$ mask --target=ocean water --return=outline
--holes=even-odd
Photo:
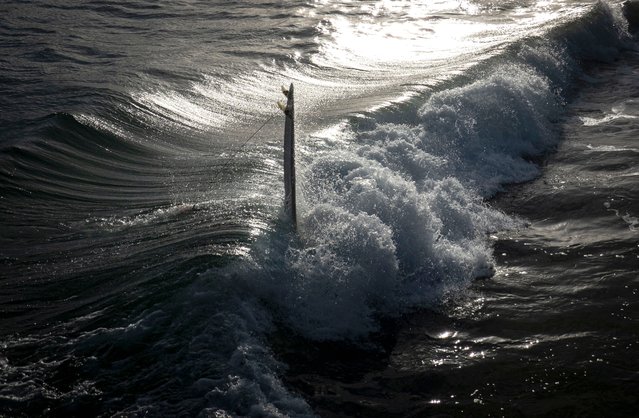
[[[635,33],[639,20],[639,3],[632,1],[400,1],[208,2],[92,1],[79,3],[7,0],[0,8],[0,416],[296,416],[635,416],[639,400],[639,193],[639,50]],[[283,215],[282,152],[283,117],[275,104],[290,81],[296,85],[299,227],[295,233]]]

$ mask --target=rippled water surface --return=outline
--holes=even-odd
[[[75,5],[52,1],[6,1],[0,9],[0,416],[634,416],[639,378],[637,361],[639,236],[638,50],[634,32],[639,14],[636,1],[443,1],[157,2],[90,1]],[[277,108],[281,84],[295,83],[299,210],[299,223],[296,233],[282,214],[282,117]]]

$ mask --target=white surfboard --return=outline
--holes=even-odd
[[[282,88],[282,92],[287,98],[286,106],[279,104],[285,115],[284,144],[284,207],[285,211],[295,229],[297,225],[296,218],[296,193],[295,170],[295,145],[294,122],[294,95],[293,86],[292,82],[288,89]]]

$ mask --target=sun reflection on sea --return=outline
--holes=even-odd
[[[479,6],[475,3],[466,1],[395,1],[357,2],[345,1],[337,2],[325,0],[315,2],[314,7],[324,9],[323,15],[332,17],[322,19],[317,28],[320,35],[316,39],[320,46],[320,54],[312,58],[315,65],[326,66],[335,65],[363,70],[386,68],[395,71],[411,63],[431,62],[437,64],[466,53],[476,53],[510,40],[518,34],[530,33],[530,28],[541,27],[548,22],[560,17],[547,2],[540,2],[537,8],[527,7],[523,9],[514,8],[509,12],[519,19],[509,19],[507,13],[494,13],[501,8],[497,6]],[[521,18],[522,10],[531,15],[527,18]]]
[[[443,60],[455,53],[467,50],[472,46],[477,34],[490,28],[484,23],[461,19],[455,16],[464,14],[458,11],[440,14],[431,7],[421,7],[417,4],[405,2],[393,3],[382,2],[363,10],[358,21],[339,15],[321,22],[319,29],[323,35],[320,44],[321,53],[318,58],[342,65],[359,68],[365,68],[379,64],[417,62],[427,60]]]

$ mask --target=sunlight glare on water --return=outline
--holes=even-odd
[[[435,64],[449,60],[462,54],[471,54],[494,47],[542,28],[549,24],[579,12],[578,8],[569,11],[555,7],[549,2],[538,2],[534,6],[516,7],[506,13],[492,3],[484,6],[479,3],[460,1],[415,2],[403,1],[394,2],[384,0],[380,1],[355,5],[350,2],[320,2],[316,7],[336,9],[336,13],[323,13],[329,17],[322,19],[318,28],[322,35],[320,42],[320,54],[312,58],[315,64],[328,66],[335,65],[363,70],[377,70],[396,71],[407,64],[431,62]],[[355,13],[351,12],[356,7],[360,10]],[[343,10],[351,10],[347,15]]]
[[[329,19],[324,19],[320,25],[320,30],[324,34],[318,59],[344,66],[353,66],[363,69],[381,64],[393,63],[393,67],[402,63],[429,60],[441,60],[457,53],[470,50],[476,34],[486,30],[488,26],[482,23],[462,20],[454,17],[467,13],[460,9],[460,2],[438,2],[431,4],[424,2],[382,2],[361,5],[359,14],[346,16],[339,14]]]

